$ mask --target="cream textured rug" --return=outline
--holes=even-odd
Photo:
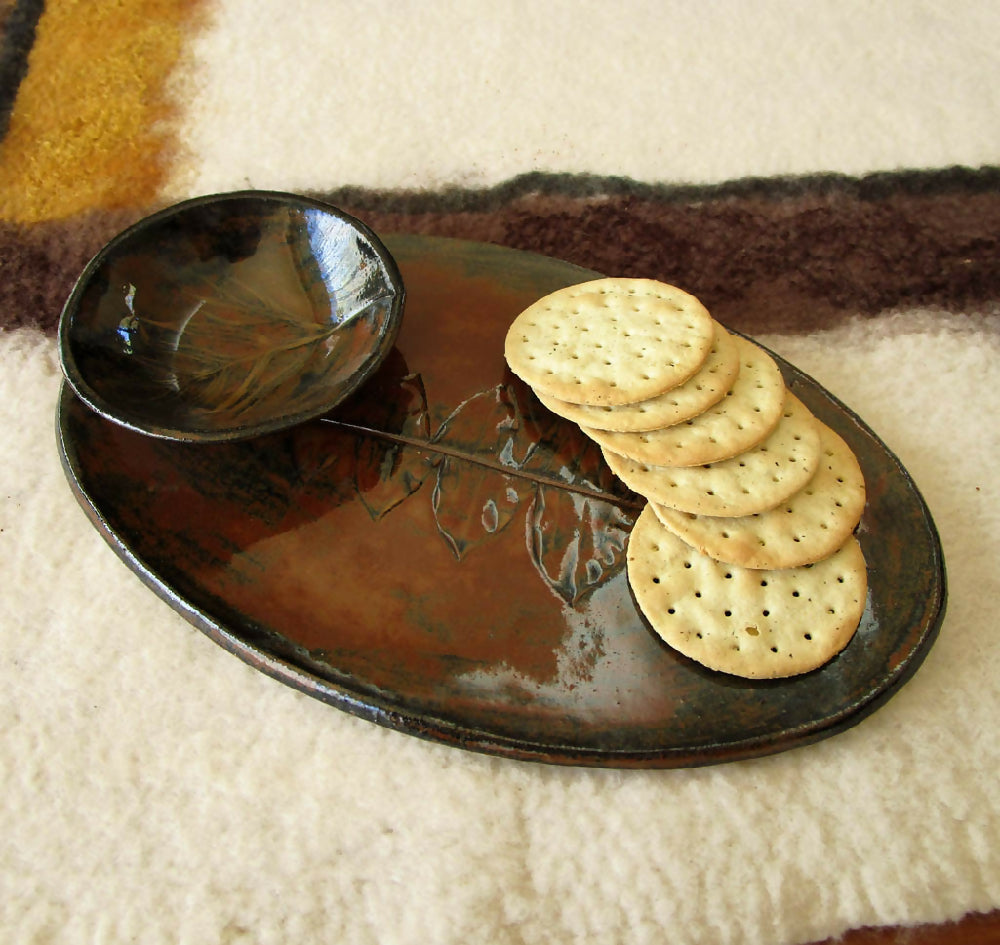
[[[1000,61],[994,51],[1000,16],[992,3],[640,3],[363,3],[203,1],[166,10],[137,0],[106,21],[89,4],[2,2],[5,137],[0,145],[0,752],[0,940],[15,943],[630,943],[803,945],[865,925],[938,923],[1000,908],[1000,668],[995,605],[1000,596],[1000,238]],[[436,233],[502,242],[612,272],[670,279],[699,295],[722,320],[751,333],[817,379],[862,416],[900,457],[926,498],[941,534],[949,580],[949,608],[937,642],[912,680],[881,709],[842,735],[767,758],[688,770],[614,771],[515,762],[444,747],[362,722],[265,677],[216,646],[147,590],[112,552],[78,508],[60,467],[53,428],[60,373],[53,334],[61,304],[84,261],[120,227],[177,198],[249,186],[326,194],[384,231]]]

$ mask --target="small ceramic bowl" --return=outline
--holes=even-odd
[[[377,368],[393,345],[403,316],[404,287],[396,263],[376,235],[361,222],[331,206],[297,195],[263,191],[249,191],[195,198],[151,215],[115,237],[88,263],[64,306],[58,334],[64,376],[77,395],[96,412],[131,429],[162,438],[192,441],[231,441],[278,430],[326,413],[350,394]]]

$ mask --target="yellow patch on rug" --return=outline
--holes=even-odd
[[[167,172],[173,145],[167,126],[175,107],[165,91],[168,77],[181,56],[186,35],[196,24],[202,0],[132,0],[126,3],[97,4],[84,0],[62,0],[47,4],[38,24],[27,72],[18,91],[7,135],[0,147],[0,206],[5,220],[27,223],[64,218],[85,210],[140,206],[156,199]]]

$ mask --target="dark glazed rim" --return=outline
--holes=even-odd
[[[221,442],[238,440],[278,431],[325,414],[356,390],[376,368],[395,342],[399,330],[405,295],[403,279],[395,259],[382,240],[369,226],[350,214],[324,201],[289,192],[264,190],[244,190],[204,195],[182,201],[142,218],[113,237],[88,262],[74,284],[60,314],[58,334],[58,352],[64,378],[79,399],[101,416],[133,431],[163,439],[192,442]],[[384,268],[393,293],[387,332],[379,339],[378,355],[364,372],[359,372],[344,385],[338,399],[315,409],[283,415],[268,421],[230,427],[209,433],[162,426],[123,416],[117,408],[89,385],[78,366],[72,352],[70,323],[90,280],[114,251],[137,235],[180,213],[200,206],[239,200],[248,200],[318,210],[340,219],[358,231],[371,245]]]
[[[704,766],[763,757],[811,744],[851,728],[885,704],[917,671],[938,635],[947,607],[947,579],[940,537],[924,497],[898,457],[858,414],[806,373],[766,347],[779,366],[787,383],[814,387],[848,421],[877,444],[911,492],[924,523],[929,544],[930,586],[920,633],[901,660],[865,695],[841,706],[837,711],[783,732],[779,742],[770,734],[677,748],[623,749],[593,749],[541,740],[528,740],[502,735],[436,715],[409,712],[386,694],[370,691],[348,674],[334,679],[311,671],[307,656],[276,652],[243,637],[237,629],[227,625],[224,607],[211,613],[207,607],[186,601],[116,533],[88,493],[80,475],[73,446],[66,436],[66,415],[72,394],[65,385],[59,402],[56,425],[60,456],[69,484],[91,522],[117,554],[147,587],[216,643],[265,675],[348,713],[391,729],[446,745],[510,759],[569,766],[661,769]],[[441,242],[439,237],[421,238]]]

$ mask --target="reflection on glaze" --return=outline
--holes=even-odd
[[[141,222],[109,243],[84,274],[67,303],[59,332],[66,376],[86,402],[106,416],[153,434],[190,439],[218,439],[251,435],[324,413],[351,392],[383,359],[394,341],[402,305],[402,284],[391,257],[357,222],[337,211],[299,198],[263,193],[194,200]]]
[[[362,294],[370,278],[354,265],[359,258],[356,238],[342,227],[332,234],[317,214],[310,215],[310,240],[299,245],[290,231],[272,251],[227,262],[194,285],[174,285],[167,305],[152,292],[149,301],[137,299],[138,288],[129,282],[123,302],[128,313],[119,324],[118,336],[126,338],[125,351],[170,389],[188,399],[196,411],[208,414],[225,412],[236,418],[267,396],[295,384],[301,376],[321,371],[328,365],[349,371],[356,368],[388,311],[385,294],[368,301]],[[374,329],[350,335],[340,330],[345,323],[364,318],[374,320]],[[345,307],[364,299],[361,309]]]
[[[613,580],[606,581],[584,601],[562,605],[563,635],[553,642],[551,672],[541,673],[503,661],[456,674],[453,682],[465,692],[490,700],[502,699],[516,705],[539,705],[564,710],[570,705],[576,718],[604,727],[651,718],[669,718],[673,696],[666,679],[650,679],[650,670],[661,647],[637,624],[624,572],[618,572]]]

